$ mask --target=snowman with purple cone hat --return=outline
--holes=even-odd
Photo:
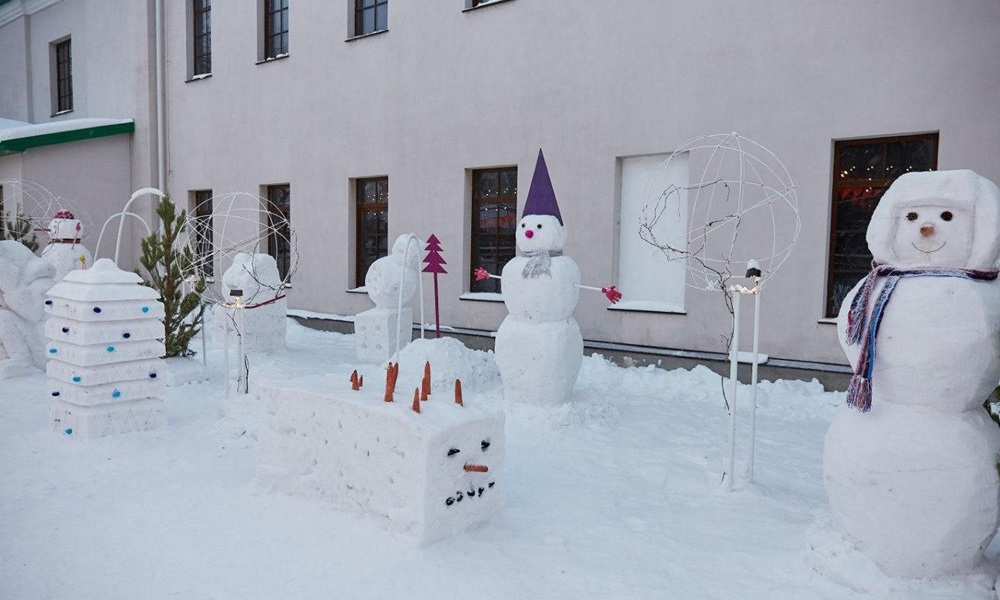
[[[622,296],[614,287],[594,288],[580,285],[580,270],[573,259],[562,254],[567,235],[543,155],[540,149],[528,195],[516,232],[517,255],[504,266],[501,277],[503,298],[509,313],[497,331],[495,352],[507,399],[542,404],[561,404],[570,399],[582,363],[583,341],[579,326],[573,316],[581,288],[601,290],[613,304]],[[476,270],[476,278],[497,277],[480,268]]]

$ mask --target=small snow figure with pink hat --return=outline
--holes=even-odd
[[[59,282],[71,271],[89,267],[93,261],[91,253],[82,243],[84,233],[82,223],[68,210],[59,210],[54,215],[47,230],[50,237],[50,243],[42,251],[40,256],[53,264],[56,269],[55,281]]]
[[[562,253],[567,236],[543,155],[540,149],[528,196],[516,232],[517,255],[504,266],[501,277],[503,298],[509,313],[496,333],[495,352],[507,399],[542,404],[560,404],[569,400],[582,363],[583,341],[579,327],[573,316],[581,288],[601,290],[613,304],[622,297],[615,287],[595,288],[580,285],[580,271],[574,260]],[[495,276],[479,267],[476,271],[477,280]]]
[[[1000,430],[982,407],[1000,379],[1000,284],[996,271],[1000,248],[1000,188],[970,170],[906,173],[894,182],[878,204],[867,231],[867,242],[874,258],[873,270],[845,298],[838,322],[840,341],[855,371],[846,400],[825,436],[824,477],[832,512],[849,538],[890,576],[920,579],[967,573],[975,567],[996,532],[1000,513],[1000,481],[997,474]]]

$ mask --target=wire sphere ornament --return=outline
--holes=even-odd
[[[761,272],[758,286],[763,287],[786,260],[798,239],[801,227],[797,196],[790,176],[784,165],[771,151],[757,143],[734,133],[696,137],[682,144],[658,168],[646,185],[644,197],[648,199],[640,218],[639,237],[661,251],[667,260],[684,260],[688,274],[685,283],[692,288],[711,291],[726,289],[729,278],[745,276],[748,261],[758,261]]]
[[[184,242],[190,250],[193,261],[195,279],[203,277],[210,283],[200,294],[203,301],[210,304],[229,305],[232,301],[226,281],[226,276],[250,283],[242,291],[241,304],[247,308],[267,304],[283,297],[297,268],[298,260],[297,237],[287,218],[287,207],[279,206],[267,199],[246,192],[235,192],[215,196],[198,204],[188,215],[184,228]],[[259,261],[256,255],[268,255],[275,260]]]
[[[20,240],[28,246],[40,250],[49,244],[51,240],[49,227],[52,220],[59,214],[79,221],[81,230],[78,239],[84,240],[91,234],[92,222],[87,213],[80,204],[57,196],[40,184],[25,179],[5,179],[0,181],[2,192],[2,214],[0,214],[0,239],[11,239]]]

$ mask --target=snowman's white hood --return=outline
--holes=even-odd
[[[907,173],[900,176],[884,194],[872,216],[866,238],[875,261],[881,264],[891,264],[895,261],[892,249],[897,228],[896,223],[899,215],[909,207],[927,205],[961,209],[970,212],[973,224],[970,252],[964,268],[984,270],[994,269],[1000,257],[1000,190],[994,183],[970,170]]]

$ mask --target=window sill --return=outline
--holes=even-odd
[[[367,290],[365,286],[361,286],[359,287],[358,287],[346,290],[347,293],[359,294],[363,294],[367,295]]]
[[[345,42],[351,42],[380,35],[386,33],[388,33],[389,29],[381,30],[357,36],[352,37],[345,39]]]
[[[472,301],[495,302],[503,303],[503,297],[501,293],[478,292],[466,292],[459,296],[459,300]]]
[[[478,6],[469,7],[462,10],[465,13],[496,5],[506,3],[512,0],[491,0],[491,1],[479,4]]]
[[[636,300],[632,301],[626,300],[613,305],[608,306],[606,310],[630,312],[641,312],[666,314],[687,315],[682,305],[664,302]]]
[[[837,318],[835,317],[823,317],[825,318],[818,319],[817,323],[820,324],[827,324],[836,325],[837,323]]]
[[[50,118],[52,118],[65,115],[73,112],[74,109],[68,109],[66,110],[58,111],[50,115]]]
[[[211,78],[212,73],[205,73],[203,74],[197,74],[186,80],[185,79],[185,83],[189,83],[206,79]]]
[[[258,65],[270,63],[289,58],[290,54],[289,53],[285,53],[272,57],[267,57],[257,61],[254,65]]]

